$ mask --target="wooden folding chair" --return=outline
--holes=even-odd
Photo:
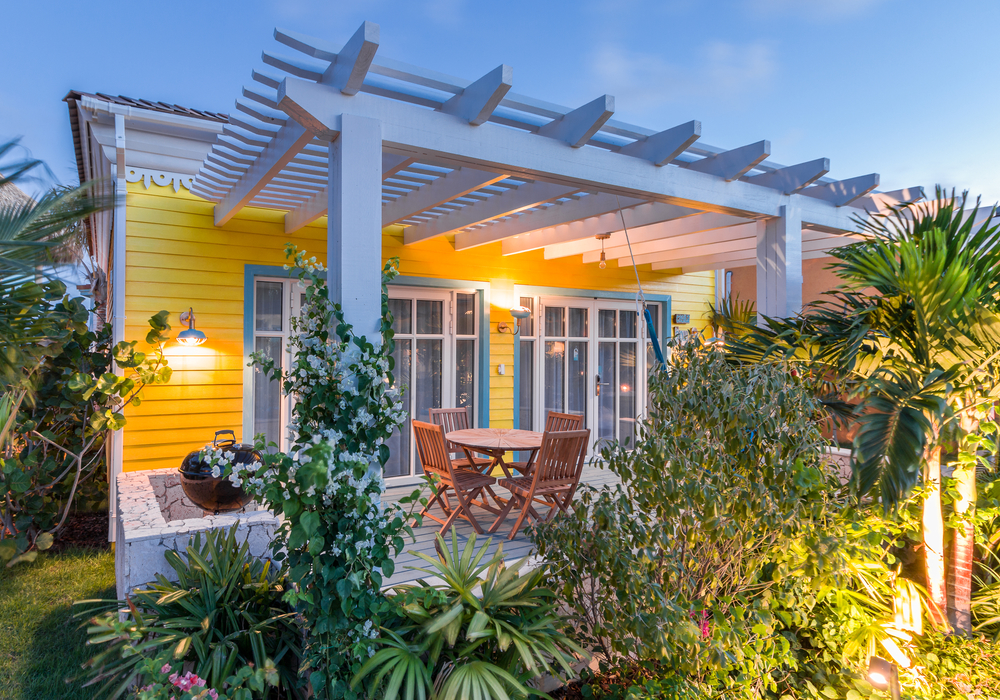
[[[413,420],[412,424],[416,440],[419,458],[424,472],[435,475],[438,479],[438,491],[419,514],[442,524],[441,532],[445,533],[449,529],[456,518],[460,517],[470,522],[478,534],[484,534],[471,509],[471,505],[479,505],[493,512],[497,512],[486,504],[482,491],[487,490],[496,482],[495,478],[466,467],[456,467],[449,455],[443,427],[429,423]],[[430,507],[439,502],[448,519],[443,520],[430,513]],[[447,491],[452,491],[458,503],[453,509],[447,497]],[[482,499],[480,503],[474,503],[477,497]]]
[[[560,511],[567,511],[579,484],[589,442],[590,429],[571,431],[546,432],[531,475],[498,480],[498,484],[510,491],[511,497],[506,504],[489,530],[492,535],[515,507],[519,507],[521,511],[508,537],[514,539],[526,518],[531,517],[536,522],[548,522]],[[549,505],[549,510],[543,518],[535,508],[535,503]]]
[[[547,414],[544,432],[558,432],[579,430],[583,428],[584,418],[583,414],[572,414],[549,411]],[[531,468],[538,451],[533,451],[529,459],[523,462],[508,462],[508,468],[517,470],[522,475],[529,475],[531,472]]]
[[[452,431],[470,429],[468,409],[464,408],[444,409],[429,409],[431,423],[442,426],[446,434]],[[481,472],[493,462],[492,458],[478,457],[462,447],[448,441],[447,446],[450,454],[463,455],[453,458],[453,465],[461,467],[471,467]]]

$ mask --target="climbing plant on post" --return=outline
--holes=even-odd
[[[233,465],[231,479],[258,494],[272,511],[285,516],[274,541],[275,558],[288,560],[292,587],[285,597],[301,611],[308,629],[303,669],[314,694],[321,698],[356,698],[363,691],[350,689],[349,681],[373,652],[372,642],[389,607],[380,590],[385,579],[393,574],[393,556],[403,549],[408,520],[399,506],[383,504],[382,468],[389,458],[388,440],[407,417],[398,388],[393,382],[393,340],[385,284],[397,274],[398,260],[391,260],[383,270],[381,346],[355,334],[352,327],[344,322],[340,306],[329,301],[324,267],[290,244],[285,252],[298,274],[305,298],[300,317],[292,320],[290,345],[291,359],[287,372],[273,359],[257,352],[251,357],[254,369],[282,382],[283,393],[295,399],[290,429],[292,446],[289,454],[268,453],[261,465]],[[416,502],[416,493],[403,502]]]

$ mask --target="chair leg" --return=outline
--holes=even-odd
[[[519,498],[512,493],[511,496],[503,506],[501,510],[499,511],[498,516],[487,532],[490,534],[496,533],[496,531],[509,514]]]
[[[474,498],[476,494],[481,493],[482,488],[476,489],[466,494],[456,487],[454,491],[458,504],[454,512],[457,514],[461,513],[463,518],[468,520],[478,534],[482,535],[484,532],[472,512],[471,507],[471,502]]]
[[[420,512],[418,517],[427,517],[439,523],[444,522],[429,512],[432,506],[437,502],[441,501],[441,507],[446,516],[452,511],[447,505],[447,501],[446,492],[448,487],[442,484],[442,487]],[[412,526],[419,525],[415,517]]]
[[[524,499],[521,512],[514,524],[508,537],[508,540],[513,540],[516,536],[525,519],[533,509],[530,504],[530,499]]]

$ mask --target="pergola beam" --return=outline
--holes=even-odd
[[[755,235],[757,222],[718,214],[702,214],[647,228],[652,230],[640,229],[634,233],[649,235],[656,235],[655,231],[671,234],[656,239],[634,240],[635,236],[630,235],[631,253],[637,257],[658,255],[669,257],[677,250],[689,247],[724,242]],[[605,246],[605,252],[608,259],[617,258],[624,260],[630,258],[630,250],[628,244]],[[584,253],[582,258],[584,263],[597,262],[600,257],[600,247]],[[656,258],[650,257],[643,262],[651,262]]]
[[[604,95],[544,125],[539,130],[537,134],[565,142],[574,148],[579,148],[586,144],[614,114],[615,108],[615,98],[610,95]]]
[[[786,194],[793,194],[810,185],[828,173],[830,168],[830,160],[825,158],[821,158],[810,161],[782,168],[769,172],[749,177],[747,182],[779,190]]]
[[[688,169],[717,176],[727,181],[736,180],[764,160],[770,155],[771,148],[769,140],[763,140],[758,142],[716,154],[691,163],[687,164]]]
[[[684,124],[651,135],[642,140],[638,140],[621,148],[619,152],[623,154],[645,159],[659,166],[665,165],[673,161],[700,137],[702,126],[700,121],[693,120]]]
[[[751,250],[755,247],[758,228],[764,226],[763,222],[753,221],[736,226],[677,237],[669,240],[670,248],[646,253],[634,251],[634,260],[636,265],[664,262],[687,258],[697,255],[706,255],[747,250]],[[632,265],[633,256],[628,255],[627,248],[625,255],[616,254],[618,265],[623,267]],[[598,261],[591,259],[592,255],[584,255],[584,263]]]
[[[225,197],[214,209],[215,214],[214,218],[216,227],[225,224],[260,192],[269,181],[279,173],[298,153],[304,145],[312,139],[313,135],[297,123],[290,122],[279,130],[270,143],[233,186]]]
[[[365,21],[340,51],[335,59],[325,71],[320,82],[336,88],[346,95],[354,95],[359,92],[374,59],[379,45],[380,27],[374,23]]]
[[[286,213],[284,219],[285,234],[292,233],[314,221],[326,214],[328,210],[329,198],[329,187],[323,187],[304,202]],[[382,152],[382,175],[383,181],[411,163],[412,159],[405,156]]]
[[[476,230],[459,232],[455,238],[455,249],[459,251],[485,244],[562,225],[572,221],[577,221],[617,211],[619,207],[629,207],[642,203],[639,199],[598,193],[562,202],[500,221]]]
[[[438,236],[455,232],[467,227],[524,210],[552,200],[571,195],[578,190],[557,184],[544,182],[529,182],[520,186],[450,213],[444,214],[426,222],[407,227],[404,231],[404,244],[410,244]]]
[[[838,207],[843,207],[874,190],[878,186],[880,178],[877,173],[810,187],[802,190],[800,194],[826,201]]]
[[[507,175],[468,168],[459,168],[442,176],[430,183],[413,190],[408,194],[402,195],[391,203],[383,206],[382,213],[382,226],[387,226],[406,219],[420,212],[437,207],[463,195],[504,179]]]
[[[440,111],[455,116],[471,125],[477,126],[487,122],[495,110],[512,86],[512,67],[504,64],[491,71],[442,104]]]

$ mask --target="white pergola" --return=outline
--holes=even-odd
[[[262,53],[267,69],[256,70],[193,183],[192,192],[215,202],[215,223],[222,226],[247,205],[283,210],[288,234],[327,214],[330,290],[343,305],[347,320],[365,334],[377,329],[380,309],[381,229],[389,224],[403,224],[405,245],[452,233],[456,251],[498,241],[505,256],[543,248],[545,259],[579,255],[584,263],[598,261],[602,245],[595,235],[611,234],[604,244],[608,259],[631,265],[621,220],[625,217],[636,263],[683,272],[757,266],[757,309],[771,316],[786,316],[801,308],[802,260],[824,256],[830,249],[854,240],[855,216],[924,196],[920,187],[879,194],[877,173],[844,180],[826,178],[830,160],[822,158],[786,167],[768,160],[771,144],[766,140],[727,150],[700,142],[701,124],[695,120],[659,132],[613,119],[615,99],[605,94],[575,110],[512,92],[512,69],[504,64],[472,82],[377,56],[380,27],[366,21],[343,47],[280,29],[273,36],[295,54]]]

